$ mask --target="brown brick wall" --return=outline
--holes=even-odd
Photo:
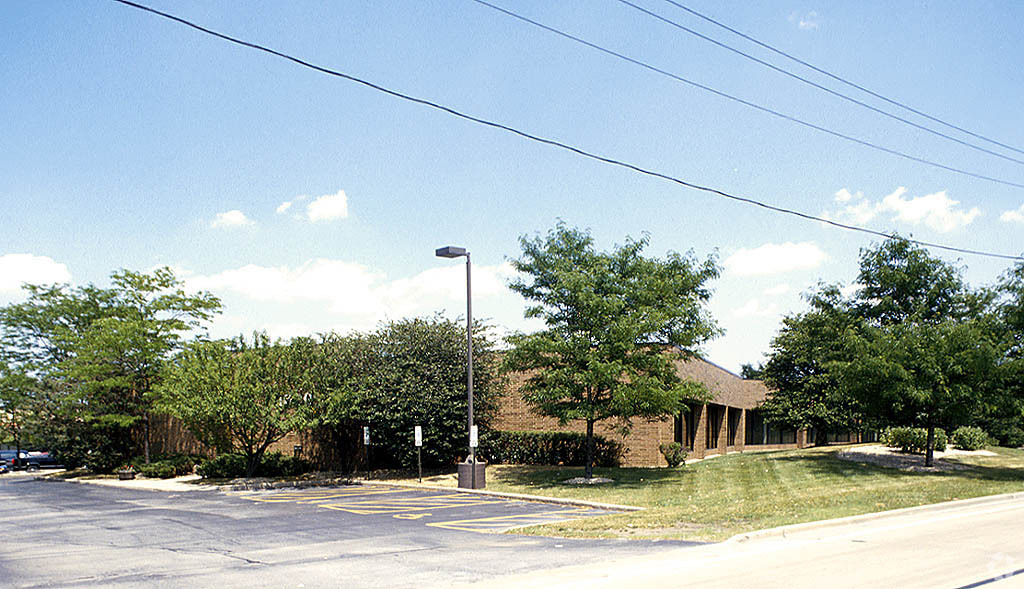
[[[677,370],[682,377],[704,383],[713,396],[711,403],[720,408],[722,418],[720,427],[711,433],[717,440],[717,448],[707,449],[709,405],[695,407],[696,431],[693,447],[689,452],[690,459],[745,449],[746,410],[755,409],[765,398],[768,390],[761,381],[746,380],[714,364],[698,359],[677,361]],[[658,448],[660,444],[675,441],[674,421],[671,417],[651,422],[635,419],[630,435],[624,437],[615,431],[612,424],[596,424],[595,431],[603,436],[623,443],[626,449],[624,464],[628,466],[662,466],[667,465]],[[528,375],[515,373],[510,380],[510,390],[502,399],[492,427],[499,430],[530,431],[585,431],[585,422],[577,421],[561,426],[556,419],[536,414],[518,392]],[[742,409],[735,444],[728,445],[728,427],[729,409]],[[777,446],[757,446],[757,448],[794,448],[796,444]],[[685,417],[683,423],[685,433]]]

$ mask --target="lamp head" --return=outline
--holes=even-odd
[[[465,248],[452,246],[448,246],[436,249],[435,254],[437,257],[452,258],[467,256],[468,252]]]

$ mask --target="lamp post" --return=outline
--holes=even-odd
[[[466,257],[467,323],[467,388],[468,410],[469,460],[471,467],[471,477],[470,488],[476,489],[476,471],[475,448],[473,441],[473,363],[472,325],[471,286],[471,266],[470,253],[464,248],[452,246],[437,248],[434,254],[438,257],[449,258]]]

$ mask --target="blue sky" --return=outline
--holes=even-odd
[[[676,251],[718,256],[724,268],[710,309],[727,333],[704,348],[708,358],[730,369],[761,360],[782,316],[805,308],[799,295],[820,281],[851,283],[859,250],[874,239],[717,198],[489,129],[243,48],[108,0],[75,3],[3,3],[0,19],[0,304],[18,300],[21,281],[105,284],[112,270],[172,266],[191,288],[208,288],[226,303],[211,332],[222,337],[264,328],[276,336],[372,328],[380,321],[443,311],[453,318],[464,313],[463,266],[432,255],[436,246],[467,246],[474,262],[474,312],[502,330],[531,329],[522,318],[523,302],[505,288],[521,235],[548,231],[559,219],[591,231],[601,249],[649,232],[651,256]],[[151,6],[241,38],[469,113],[694,182],[781,206],[929,241],[1012,254],[1024,252],[1024,189],[978,180],[864,148],[749,109],[527,25],[474,2],[217,3],[153,1]],[[690,2],[686,5],[855,82],[988,137],[1024,149],[1022,4],[1003,2]],[[703,84],[859,138],[984,175],[1024,184],[1024,166],[962,147],[837,100],[666,25],[614,0],[500,3],[506,8]],[[644,7],[779,65],[796,67],[659,0],[636,0]],[[934,252],[960,266],[974,285],[993,283],[1011,262]]]

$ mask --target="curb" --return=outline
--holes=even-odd
[[[833,519],[799,523],[738,534],[727,539],[723,543],[740,543],[750,540],[778,536],[784,537],[788,534],[820,528],[826,528],[879,519],[929,511],[942,511],[963,506],[1018,500],[1024,500],[1024,492],[1014,492],[1012,493],[986,496],[883,511],[856,515]]]

